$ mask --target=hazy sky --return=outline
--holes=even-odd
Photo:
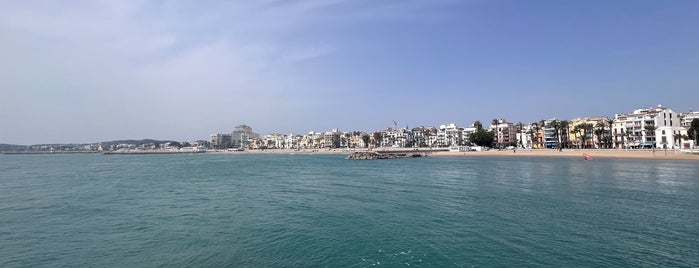
[[[395,119],[400,126],[438,125],[452,122],[464,127],[476,120],[488,122],[495,118],[526,122],[555,117],[565,119],[587,116],[609,116],[660,104],[682,112],[699,106],[699,1],[606,1],[564,1],[350,0],[285,1],[281,0],[225,1],[9,1],[0,1],[0,143],[21,144],[87,142],[132,138],[148,138],[185,140],[208,139],[211,133],[230,133],[236,124],[248,124],[258,133],[303,133],[333,129],[373,131],[390,127]]]

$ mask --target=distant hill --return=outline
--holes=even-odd
[[[153,143],[154,144],[159,144],[171,142],[175,142],[176,141],[166,140],[161,140],[147,139],[144,139],[140,140],[119,140],[102,142],[100,143],[104,146],[108,146],[118,144],[127,144],[140,145]]]
[[[57,147],[62,146],[79,147],[96,143],[87,143],[79,144],[72,143],[68,144],[36,144],[27,146],[23,145],[4,144],[0,144],[0,151],[27,151],[32,146],[46,146]],[[117,144],[131,144],[136,146],[146,144],[160,144],[167,143],[175,141],[165,140],[144,139],[140,140],[116,140],[114,141],[98,142],[104,146],[109,146]]]

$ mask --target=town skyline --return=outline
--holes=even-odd
[[[453,122],[460,125],[497,118],[526,122],[555,117],[611,116],[642,107],[666,106],[682,113],[697,108],[699,77],[699,37],[696,33],[698,1],[608,1],[604,2],[428,0],[394,1],[307,0],[289,1],[165,1],[145,2],[136,0],[51,2],[31,1],[1,1],[0,7],[0,97],[0,143],[19,144],[95,142],[128,138],[200,139],[211,133],[223,132],[240,123],[252,124],[261,133],[301,133],[312,130],[343,129],[381,130],[396,121],[405,126],[432,125]]]
[[[338,134],[353,133],[361,135],[372,135],[376,133],[380,133],[404,131],[410,131],[417,128],[422,129],[431,129],[435,131],[442,131],[446,128],[451,128],[451,131],[462,131],[470,128],[463,135],[463,140],[468,141],[468,135],[472,134],[474,130],[479,127],[494,133],[496,136],[494,142],[499,145],[520,145],[527,148],[523,142],[529,139],[528,148],[533,148],[532,137],[532,127],[539,127],[539,132],[544,128],[550,128],[549,124],[553,122],[557,124],[563,122],[566,124],[572,124],[565,135],[573,135],[573,124],[578,124],[582,122],[590,123],[590,129],[586,135],[590,135],[588,138],[592,143],[595,137],[590,133],[596,128],[600,127],[599,123],[602,123],[602,129],[610,140],[606,141],[610,143],[613,136],[623,136],[625,127],[621,126],[617,126],[623,135],[616,135],[614,128],[614,124],[619,122],[617,117],[624,118],[637,112],[644,114],[648,112],[652,114],[662,111],[673,113],[676,117],[677,122],[674,127],[668,128],[668,133],[665,137],[664,146],[668,144],[668,140],[675,140],[674,134],[681,134],[687,135],[690,122],[694,119],[699,117],[699,111],[690,110],[685,112],[680,111],[676,111],[669,107],[659,105],[655,107],[639,107],[633,110],[633,112],[616,114],[612,117],[591,115],[572,118],[559,118],[557,117],[545,118],[529,122],[513,121],[506,118],[495,118],[488,120],[475,120],[469,123],[442,122],[437,124],[415,125],[411,127],[410,125],[401,125],[396,121],[392,121],[393,125],[382,128],[372,130],[352,128],[353,129],[342,129],[336,128],[319,130],[319,129],[297,132],[281,132],[277,131],[257,133],[260,131],[253,131],[252,126],[245,124],[239,124],[234,127],[231,127],[232,131],[227,131],[217,132],[206,137],[188,139],[176,138],[169,138],[135,137],[110,140],[105,140],[90,142],[69,142],[18,144],[0,143],[0,144],[11,145],[29,146],[59,144],[90,144],[94,145],[106,142],[111,143],[119,140],[142,141],[147,140],[176,141],[197,144],[197,142],[205,142],[207,147],[211,149],[217,147],[214,145],[215,135],[231,135],[236,136],[236,132],[240,133],[245,132],[247,137],[251,140],[258,140],[263,141],[271,137],[278,138],[306,137],[316,135],[322,135],[333,132]],[[501,123],[508,127],[507,123],[513,132],[517,128],[521,137],[514,134],[510,137],[497,136],[498,131],[493,128],[497,128]],[[440,147],[463,144],[456,144],[456,138],[447,144],[445,141],[431,141],[437,144],[424,144],[424,146],[433,146]],[[542,131],[539,143],[539,148],[550,148],[552,144],[545,144]],[[238,141],[237,145],[228,144],[227,148],[241,147],[241,141]],[[640,147],[640,139],[647,139],[645,133],[641,135],[637,133]],[[650,137],[653,141],[652,146],[660,145],[655,143],[655,134]],[[618,144],[620,140],[628,139],[628,135],[625,137],[616,137]],[[406,147],[419,147],[419,144],[412,144]],[[644,126],[637,126],[637,131],[642,129]],[[661,130],[657,130],[659,140],[661,138],[659,134]],[[336,147],[348,146],[348,144],[343,144]],[[492,125],[496,119],[498,124]],[[651,118],[646,120],[653,120],[654,114]],[[689,137],[685,137],[689,140],[694,139]],[[480,125],[475,127],[477,121]],[[405,143],[400,145],[405,148]],[[680,146],[675,144],[673,147]],[[673,126],[671,122],[669,126]],[[439,134],[435,132],[434,135]],[[504,137],[506,140],[502,141]]]

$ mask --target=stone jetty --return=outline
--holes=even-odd
[[[426,154],[422,152],[412,152],[408,153],[404,152],[378,152],[372,151],[374,152],[354,152],[349,155],[347,159],[364,160],[387,159],[407,158],[422,157],[426,156]]]

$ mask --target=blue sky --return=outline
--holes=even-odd
[[[699,108],[699,1],[465,1],[449,0],[357,1],[335,0],[297,1],[124,1],[0,1],[0,143],[30,144],[43,143],[93,142],[130,138],[148,138],[186,140],[207,139],[210,133],[229,133],[236,124],[250,124],[257,133],[303,133],[333,129],[373,131],[391,126],[395,119],[400,126],[438,125],[452,122],[465,127],[476,120],[489,122],[495,117],[523,123],[554,117],[564,119],[588,116],[607,116],[661,104],[680,112]]]

